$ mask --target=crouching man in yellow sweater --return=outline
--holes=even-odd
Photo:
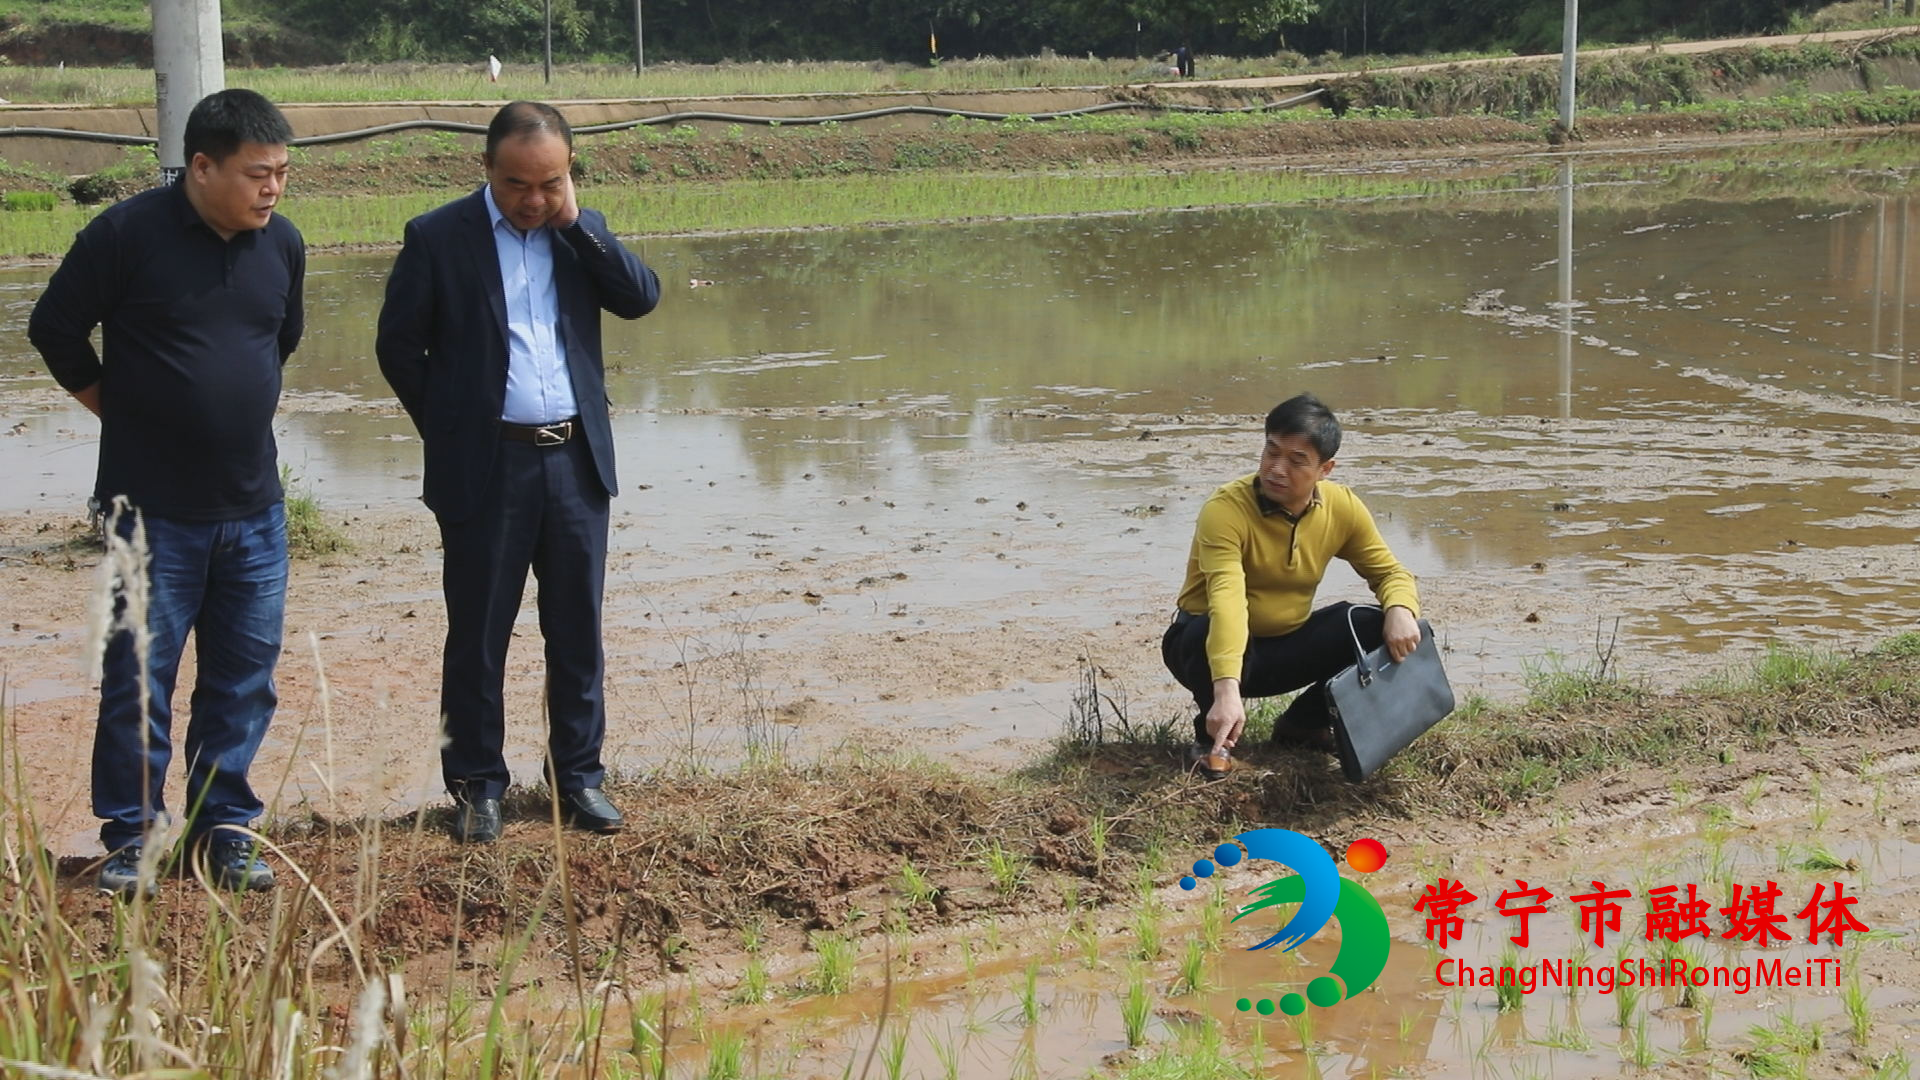
[[[1193,694],[1198,707],[1192,760],[1209,779],[1224,775],[1231,751],[1241,738],[1246,718],[1245,700],[1307,689],[1275,723],[1275,743],[1331,749],[1331,724],[1321,685],[1354,661],[1348,609],[1363,648],[1373,650],[1384,642],[1397,663],[1420,644],[1416,581],[1388,549],[1366,507],[1348,487],[1330,481],[1342,431],[1332,411],[1311,394],[1301,394],[1276,406],[1267,417],[1258,472],[1218,487],[1201,508],[1175,618],[1162,639],[1163,658],[1170,672]],[[1340,603],[1312,611],[1315,592],[1333,556],[1345,559],[1370,585],[1383,610]]]

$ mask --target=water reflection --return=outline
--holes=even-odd
[[[1285,394],[1309,387],[1340,408],[1355,433],[1341,464],[1488,667],[1463,671],[1495,678],[1541,648],[1578,652],[1591,608],[1631,614],[1647,647],[1713,648],[1784,628],[1856,640],[1889,619],[1887,590],[1914,575],[1920,495],[1907,463],[1920,448],[1920,418],[1904,401],[1914,138],[1899,135],[1866,143],[1739,150],[1729,158],[1561,159],[1516,167],[1516,192],[1479,197],[838,232],[651,240],[643,246],[670,289],[657,317],[606,327],[627,520],[615,549],[744,575],[774,559],[798,568],[881,556],[898,561],[911,605],[941,604],[944,626],[992,625],[1014,604],[1090,624],[1165,605],[1186,540],[1194,492],[1246,464],[1233,432]],[[337,508],[412,509],[420,449],[373,364],[370,336],[391,255],[314,257],[309,337],[290,366],[280,445],[293,471]],[[0,512],[77,506],[91,482],[94,427],[47,380],[22,333],[47,270],[0,271],[0,403],[17,435],[0,443]],[[898,625],[828,594],[813,612],[876,634]],[[739,540],[742,522],[777,523],[758,563]]]

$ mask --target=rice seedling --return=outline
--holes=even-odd
[[[1010,895],[1020,889],[1026,880],[1027,864],[1025,857],[1006,849],[996,837],[980,853],[979,860],[981,867],[988,875],[997,891],[1004,895]]]
[[[737,1004],[757,1004],[766,1000],[769,992],[769,981],[765,962],[758,954],[752,954],[747,958],[742,977],[731,998]]]
[[[1538,1045],[1578,1052],[1584,1052],[1591,1049],[1593,1045],[1591,1038],[1581,1025],[1578,1009],[1568,1009],[1569,1024],[1563,1027],[1552,1016],[1548,1018],[1545,1035],[1536,1041]]]
[[[1643,1013],[1638,1017],[1634,1027],[1626,1059],[1637,1068],[1642,1070],[1652,1067],[1656,1059],[1655,1047],[1648,1033],[1647,1016]]]
[[[1872,1080],[1911,1080],[1910,1060],[1904,1051],[1893,1051],[1882,1057],[1875,1067]]]
[[[1703,989],[1693,983],[1692,978],[1684,979],[1680,992],[1678,1003],[1681,1007],[1698,1010],[1706,995]],[[1675,951],[1675,957],[1683,962],[1686,971],[1691,971],[1700,966],[1703,960],[1700,954],[1688,947],[1680,946]]]
[[[1817,1024],[1800,1024],[1790,1015],[1779,1016],[1771,1025],[1757,1025],[1749,1029],[1748,1035],[1754,1046],[1739,1055],[1751,1075],[1757,1078],[1782,1077],[1797,1080],[1806,1077],[1809,1057],[1821,1048],[1821,1037]]]
[[[1867,996],[1861,986],[1857,962],[1852,968],[1842,995],[1845,1012],[1849,1019],[1851,1036],[1856,1044],[1864,1046],[1871,1032],[1872,1020]]]
[[[1313,1018],[1313,1010],[1309,1009],[1289,1018],[1289,1022],[1299,1046],[1303,1051],[1312,1049],[1314,1040],[1315,1026]]]
[[[815,931],[810,936],[810,943],[816,954],[815,963],[807,984],[810,991],[818,994],[835,995],[844,993],[851,988],[856,956],[856,947],[850,939],[841,935],[822,931]]]
[[[945,1040],[932,1040],[931,1045],[932,1051],[939,1066],[941,1080],[960,1080],[961,1057],[964,1044],[958,1037],[950,1025]]]
[[[914,865],[911,859],[903,859],[899,875],[898,893],[907,900],[908,906],[931,905],[938,890]]]
[[[739,1033],[730,1029],[711,1033],[704,1076],[705,1080],[740,1080],[744,1076],[745,1038]]]
[[[1069,935],[1077,947],[1083,963],[1089,969],[1098,968],[1100,961],[1100,944],[1097,923],[1091,914],[1084,914],[1075,920],[1069,930]]]
[[[911,1032],[911,1021],[904,1017],[896,1023],[880,1048],[880,1056],[885,1076],[890,1080],[903,1080],[908,1044]]]
[[[1618,1026],[1624,1030],[1629,1029],[1638,1009],[1642,992],[1638,986],[1616,986],[1614,993]]]
[[[1089,841],[1096,866],[1104,865],[1108,843],[1109,823],[1104,813],[1096,812],[1090,820],[1088,833]]]
[[[1201,941],[1209,952],[1217,953],[1223,950],[1225,931],[1229,922],[1227,894],[1224,889],[1216,885],[1202,909],[1201,928]]]
[[[1496,982],[1495,991],[1498,1011],[1503,1013],[1522,1010],[1524,1003],[1523,989],[1517,979],[1501,979]],[[1510,944],[1500,954],[1499,970],[1517,970],[1519,966],[1519,956],[1517,948]]]
[[[1836,856],[1823,844],[1817,842],[1811,845],[1806,856],[1794,864],[1794,868],[1804,871],[1817,873],[1822,872],[1857,869],[1857,866]]]
[[[1122,1020],[1128,1047],[1137,1047],[1144,1044],[1147,1022],[1150,1015],[1151,1003],[1147,988],[1144,969],[1136,964],[1130,971],[1126,995],[1121,1004]]]
[[[1192,994],[1202,992],[1206,987],[1205,970],[1206,950],[1199,940],[1190,940],[1181,961],[1179,972],[1179,985],[1181,993]]]
[[[1030,1026],[1037,1021],[1039,1013],[1039,1004],[1037,990],[1040,965],[1037,960],[1032,962],[1026,967],[1019,989],[1018,996],[1021,1014],[1025,1022]]]
[[[1148,903],[1140,906],[1134,916],[1134,927],[1136,942],[1135,956],[1139,959],[1149,961],[1157,959],[1163,951],[1160,920],[1160,912],[1156,904]]]
[[[1396,1028],[1398,1041],[1403,1045],[1409,1043],[1420,1018],[1415,1014],[1403,1011],[1398,1015]]]

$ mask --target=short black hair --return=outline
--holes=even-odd
[[[210,94],[197,103],[189,114],[185,127],[183,161],[191,164],[196,154],[203,154],[216,163],[222,162],[246,142],[269,146],[285,146],[293,140],[293,132],[285,116],[267,98],[253,90],[234,88]]]
[[[1342,436],[1340,424],[1330,409],[1311,393],[1302,393],[1279,404],[1270,411],[1265,422],[1265,434],[1285,437],[1305,436],[1323,461],[1334,458],[1340,447]]]
[[[560,136],[571,154],[573,148],[572,131],[564,116],[555,108],[545,103],[521,100],[509,103],[498,111],[489,123],[485,151],[486,157],[491,161],[499,144],[508,139],[544,133]]]

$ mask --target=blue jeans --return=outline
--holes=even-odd
[[[149,706],[143,747],[138,664],[130,631],[116,631],[106,649],[92,768],[93,810],[103,821],[100,838],[109,852],[140,841],[148,824],[165,810],[163,787],[171,754],[172,695],[188,631],[196,634],[197,672],[186,735],[188,835],[199,836],[221,825],[247,825],[264,810],[248,783],[247,773],[278,702],[273,676],[281,645],[288,569],[284,505],[277,503],[247,518],[218,522],[190,522],[144,517],[148,551]],[[134,522],[130,513],[117,522],[121,536],[131,537]],[[123,596],[116,598],[116,614],[125,607]]]

